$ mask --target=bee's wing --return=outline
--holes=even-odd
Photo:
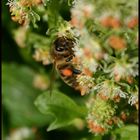
[[[53,66],[50,76],[50,89],[49,87],[50,91],[50,97],[52,94],[53,86],[55,78],[55,64],[53,64]]]

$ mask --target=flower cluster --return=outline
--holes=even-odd
[[[79,84],[81,88],[81,95],[86,95],[84,94],[90,93],[91,90],[94,86],[94,79],[89,76],[88,76],[84,74],[81,74],[77,76],[77,81]]]
[[[83,71],[87,76],[81,76],[77,77],[77,81],[84,86],[91,87],[86,89],[90,94],[90,99],[88,107],[89,112],[87,116],[87,120],[88,126],[91,132],[97,134],[104,134],[110,129],[114,128],[114,126],[120,126],[124,123],[126,119],[131,113],[124,110],[120,110],[119,117],[114,114],[117,112],[116,107],[120,104],[122,104],[122,100],[126,100],[126,104],[135,105],[138,110],[138,90],[131,90],[130,84],[138,86],[135,82],[138,75],[138,59],[137,54],[133,54],[134,50],[137,50],[137,42],[138,41],[137,32],[138,20],[136,2],[135,0],[135,4],[127,3],[125,9],[122,7],[121,3],[110,1],[109,5],[106,5],[104,1],[99,2],[94,0],[86,1],[78,1],[72,9],[71,12],[71,19],[70,24],[78,29],[80,33],[79,48],[75,48],[75,53],[77,58],[76,61],[81,63]],[[113,102],[113,107],[112,105],[110,102]],[[131,7],[131,10],[128,9]],[[126,31],[124,34],[124,30]],[[93,95],[95,96],[93,99]]]
[[[128,102],[130,105],[135,105],[137,110],[138,110],[138,89],[135,90],[130,93],[131,97],[130,95]]]
[[[34,78],[33,83],[34,87],[35,87],[42,90],[46,90],[49,86],[48,78],[47,77],[43,75],[37,74]]]
[[[107,101],[103,100],[99,97],[91,97],[87,105],[89,112],[87,117],[87,121],[90,132],[97,134],[102,134],[107,133],[109,129],[110,129],[115,125],[119,126],[119,125],[121,126],[123,124],[121,120],[117,115],[116,117],[116,110],[117,106],[113,104],[114,103],[109,100]]]
[[[127,61],[128,58],[125,56],[124,56],[120,59],[115,59],[114,63],[111,64],[109,68],[110,70],[110,76],[113,77],[114,77],[115,81],[120,81],[122,79],[127,81],[127,82],[131,84],[132,82],[133,84],[133,78],[138,75],[138,66],[137,62],[134,61],[133,63]]]
[[[7,6],[8,4],[10,9],[11,15],[13,17],[11,17],[13,21],[17,22],[22,25],[27,25],[25,26],[29,25],[30,21],[32,21],[35,26],[35,21],[40,20],[39,15],[35,12],[32,10],[32,6],[36,6],[42,3],[42,0],[27,0],[29,1],[23,0],[19,0],[21,1],[15,0],[9,0],[7,4]]]
[[[108,80],[104,81],[98,84],[93,88],[95,92],[96,91],[97,92],[97,96],[101,96],[99,97],[104,100],[108,100],[108,99],[112,100],[116,102],[119,102],[120,100],[120,98],[127,98],[127,93],[121,90],[120,86],[116,85],[112,80]]]
[[[26,47],[26,43],[25,42],[26,38],[27,28],[26,29],[23,25],[22,27],[20,27],[16,30],[13,31],[14,37],[15,40],[18,46],[22,48]]]
[[[72,25],[73,26],[77,27],[77,28],[81,29],[83,28],[86,21],[88,19],[93,17],[92,14],[93,16],[94,9],[92,5],[84,0],[85,1],[78,1],[80,0],[76,1],[74,6],[71,10],[72,16],[72,18],[70,22]]]
[[[52,61],[50,54],[48,50],[40,49],[42,48],[38,48],[36,49],[35,50],[35,51],[33,55],[33,57],[36,61],[44,63],[43,64],[43,65],[47,65],[53,62]]]
[[[11,132],[10,136],[6,137],[6,140],[13,140],[26,139],[32,139],[34,135],[33,136],[34,131],[36,131],[33,127],[32,129],[27,127],[21,127],[23,128],[15,129]]]

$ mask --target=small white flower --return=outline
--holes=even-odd
[[[99,93],[101,93],[106,96],[110,97],[112,99],[117,96],[121,97],[122,98],[126,98],[128,94],[127,93],[122,91],[119,86],[115,85],[116,84],[111,81],[107,80],[105,81],[104,81],[96,85],[93,90],[95,91],[95,90]]]
[[[128,103],[131,105],[136,104],[138,101],[138,91],[134,91],[136,92],[130,93],[132,94],[129,98]]]
[[[11,7],[16,6],[17,5],[15,1],[13,0],[7,0],[9,1],[5,4],[8,5]]]
[[[98,64],[95,59],[91,58],[93,59],[87,59],[83,60],[83,66],[87,68],[92,72],[96,72],[96,70],[98,66]]]
[[[83,51],[80,47],[79,49],[77,45],[73,48],[74,53],[76,57],[82,57],[83,55]]]
[[[114,92],[117,96],[118,95],[122,98],[126,98],[128,94],[127,93],[122,91],[120,88],[121,87],[116,87],[114,88]]]
[[[120,60],[116,60],[110,67],[110,74],[111,72],[110,76],[112,77],[117,76],[120,78],[124,79],[130,76],[136,77],[134,76],[138,75],[138,65],[136,61],[137,61],[137,60],[134,62],[129,63],[125,61],[127,60],[123,59],[123,61],[121,58]]]
[[[38,48],[37,50],[36,48],[34,55],[33,53],[33,57],[36,61],[40,61],[44,64],[42,65],[47,65],[51,63],[52,63],[51,57],[49,51],[48,50],[44,50],[40,48]]]

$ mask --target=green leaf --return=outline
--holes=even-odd
[[[52,95],[50,96],[49,92],[46,92],[41,95],[36,99],[35,104],[41,112],[47,115],[51,115],[52,116],[54,121],[51,123],[47,130],[48,131],[49,131],[62,127],[66,126],[72,123],[72,121],[76,118],[81,117],[85,117],[86,113],[86,109],[83,107],[79,106],[71,99],[67,96],[57,91],[53,91]]]
[[[31,20],[34,27],[35,28],[39,27],[38,26],[36,23],[38,21],[40,21],[40,17],[37,13],[32,10],[29,12],[29,17]]]
[[[138,126],[136,125],[127,125],[121,128],[116,129],[113,133],[117,136],[116,139],[117,140],[118,137],[119,139],[120,140],[138,140]]]
[[[12,126],[11,127],[30,126],[43,126],[49,121],[47,117],[39,112],[34,105],[34,101],[38,95],[38,94],[40,91],[34,88],[33,85],[33,77],[35,76],[35,72],[27,67],[14,64],[3,64],[2,67],[2,96],[3,100],[2,101],[4,108],[8,112],[9,116],[7,116]]]

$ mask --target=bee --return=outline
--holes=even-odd
[[[51,54],[53,61],[54,66],[56,70],[59,74],[62,80],[68,85],[72,87],[76,90],[80,90],[80,88],[79,83],[78,83],[76,78],[78,78],[76,77],[82,73],[82,71],[77,68],[76,67],[72,62],[73,62],[73,58],[75,58],[74,48],[75,46],[75,39],[72,39],[65,36],[60,36],[62,37],[57,37],[53,44],[53,45],[51,49]]]

